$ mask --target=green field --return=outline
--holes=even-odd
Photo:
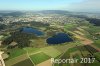
[[[36,64],[38,64],[49,59],[50,59],[50,57],[42,52],[40,53],[38,53],[30,56],[31,60]]]
[[[49,47],[41,48],[41,51],[45,53],[47,55],[54,58],[61,54],[61,52],[57,50],[57,49],[52,46]]]
[[[53,48],[54,48],[61,52],[62,53],[69,49],[70,48],[74,47],[75,45],[75,44],[71,42],[72,43],[67,43],[60,45],[53,46]],[[66,47],[67,47],[67,48],[66,49]]]
[[[99,49],[100,47],[100,38],[99,40],[95,40],[93,44],[94,45],[98,47]]]
[[[11,59],[17,57],[26,53],[26,51],[22,49],[16,48],[18,49],[14,49],[10,50],[9,59]]]
[[[100,61],[100,52],[96,52],[95,54],[94,52],[94,56],[96,57],[96,59]]]
[[[14,58],[6,60],[5,61],[6,66],[11,66],[15,64],[25,60],[29,58],[28,57],[27,54],[23,54],[23,55],[18,56]]]
[[[24,50],[25,50],[29,53],[27,54],[32,54],[36,52],[40,51],[40,48],[28,47],[24,48]]]
[[[13,65],[14,66],[34,66],[30,59],[26,59],[26,60],[20,62]]]
[[[61,57],[58,58],[62,59],[69,59],[70,57],[70,53],[77,51],[77,48],[73,47],[75,48],[71,48],[66,51]],[[53,65],[55,66],[70,66],[70,64],[68,63],[63,63],[57,64],[57,63]]]

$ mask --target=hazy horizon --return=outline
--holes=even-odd
[[[5,10],[10,10],[25,11],[34,11],[49,10],[64,10],[68,11],[83,12],[99,12],[100,10],[100,3],[99,5],[100,1],[100,0],[61,0],[63,1],[59,0],[1,0],[0,5],[0,11]]]

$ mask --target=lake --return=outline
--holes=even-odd
[[[21,29],[21,32],[30,33],[32,33],[38,36],[44,35],[43,34],[43,32],[42,32],[37,29],[29,27],[25,27]]]
[[[59,33],[47,39],[46,42],[49,44],[59,44],[67,42],[69,42],[74,41],[69,37],[70,36],[64,33]]]

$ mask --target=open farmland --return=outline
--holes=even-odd
[[[87,50],[88,51],[92,54],[98,52],[99,52],[99,51],[89,45],[86,45],[84,46]]]
[[[30,57],[33,62],[33,63],[38,64],[47,60],[51,58],[50,57],[42,52],[40,53],[38,53],[30,56]]]
[[[7,59],[11,59],[17,57],[26,53],[26,51],[22,49],[12,49],[14,50],[11,49],[9,53],[11,53],[9,55],[11,56]]]
[[[95,40],[93,44],[94,45],[99,48],[100,48],[100,38],[99,40]]]
[[[34,66],[30,59],[26,59],[26,60],[20,62],[13,65],[14,66]]]
[[[28,51],[29,56],[30,55],[39,51],[40,51],[40,48],[28,47],[24,48],[24,49],[27,53]]]
[[[6,66],[11,66],[15,64],[25,60],[28,59],[28,56],[25,54],[18,56],[14,58],[7,60],[5,60],[5,62]]]
[[[57,49],[52,46],[49,47],[41,48],[41,51],[45,53],[47,55],[54,58],[59,55],[61,54],[61,52],[57,50]]]

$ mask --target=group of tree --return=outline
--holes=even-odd
[[[2,41],[2,45],[10,45],[12,41],[13,42],[16,42],[18,47],[21,48],[25,47],[29,47],[30,45],[30,39],[38,38],[33,34],[30,34],[18,31],[11,33],[11,36]]]
[[[6,28],[7,26],[4,24],[0,24],[0,30],[2,30]]]

